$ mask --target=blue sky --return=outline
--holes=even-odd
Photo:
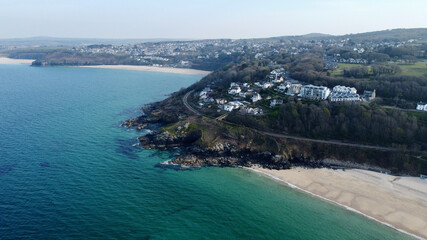
[[[305,34],[314,32],[332,34],[354,33],[397,28],[427,27],[427,0],[264,0],[128,0],[7,0],[0,0],[0,38],[6,38],[40,36],[67,37],[114,38],[183,38],[194,39],[217,38],[247,38]]]

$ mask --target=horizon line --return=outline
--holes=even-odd
[[[231,40],[250,39],[263,39],[283,37],[298,37],[317,34],[326,36],[337,37],[351,35],[388,31],[399,30],[419,30],[423,29],[427,30],[427,27],[419,27],[417,28],[398,28],[378,30],[373,31],[361,32],[354,32],[342,34],[333,34],[317,32],[311,32],[303,34],[285,35],[272,36],[260,37],[251,37],[247,38],[243,37],[237,38],[224,37],[210,38],[203,38],[171,37],[162,37],[134,38],[136,37],[125,38],[117,37],[119,38],[103,37],[68,37],[46,36],[38,36],[20,37],[0,38],[0,40],[18,40],[51,38],[51,39],[78,40],[84,39],[97,40],[118,40],[116,41],[125,40],[154,40],[177,41],[191,41],[212,40],[216,40],[227,39]]]

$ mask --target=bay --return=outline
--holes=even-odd
[[[140,114],[140,107],[144,104],[164,99],[167,95],[199,80],[201,76],[117,70],[56,67],[39,68],[17,65],[0,65],[0,239],[413,239],[408,236],[342,208],[307,195],[247,170],[234,168],[207,168],[191,171],[179,171],[154,168],[155,163],[171,159],[171,152],[141,149],[137,144],[136,137],[144,133],[120,127],[122,121]]]

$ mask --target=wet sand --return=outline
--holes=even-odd
[[[399,177],[363,170],[345,170],[295,168],[288,170],[271,170],[255,167],[250,169],[263,174],[297,189],[342,206],[401,231],[422,239],[427,237],[427,181],[416,177]]]

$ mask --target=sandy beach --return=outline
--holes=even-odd
[[[13,59],[5,57],[1,57],[0,55],[0,64],[24,64],[31,65],[31,63],[35,60],[25,59]]]
[[[171,73],[183,74],[196,75],[200,75],[205,76],[209,74],[211,72],[207,71],[197,70],[193,69],[175,68],[160,67],[146,66],[123,65],[122,65],[96,65],[92,66],[83,66],[81,67],[94,68],[115,69],[129,70],[144,71],[158,72]]]
[[[123,65],[95,65],[93,66],[78,66],[81,67],[92,68],[115,69],[127,70],[146,71],[155,72],[174,73],[179,74],[198,75],[205,76],[212,72],[206,71],[193,69],[177,68],[157,67],[149,66],[145,66]],[[2,56],[0,56],[0,64],[24,64],[31,65],[31,63],[35,60],[23,59],[13,59]]]
[[[295,188],[323,199],[345,207],[350,210],[357,212],[382,223],[421,239],[427,239],[427,180],[422,180],[416,177],[397,177],[369,171],[361,170],[350,170],[314,169],[296,168],[288,170],[270,170],[257,167],[254,167],[250,170],[264,174],[276,180]]]

